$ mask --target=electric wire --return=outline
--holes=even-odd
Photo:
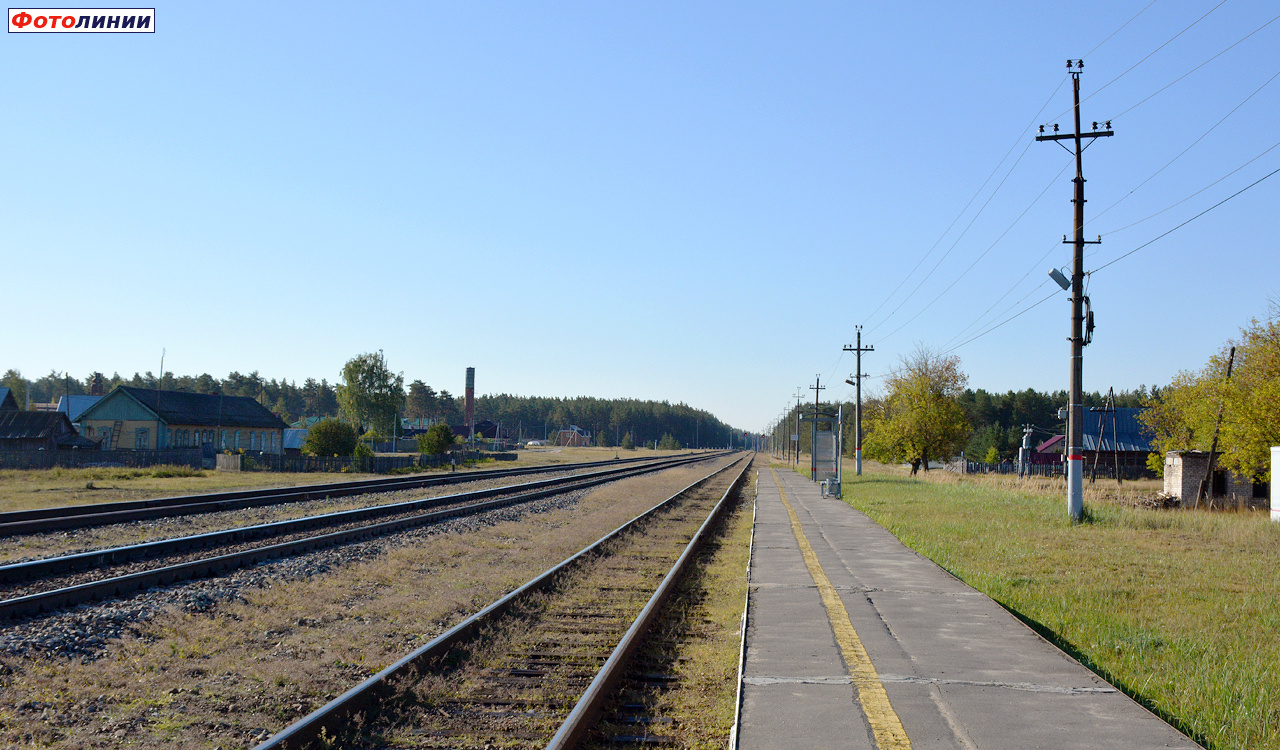
[[[1232,44],[1159,89],[1116,115],[1111,116],[1107,121],[1113,121],[1118,119],[1161,93],[1245,41],[1279,19],[1280,15],[1277,15],[1256,29]]]
[[[1154,4],[1158,0],[1153,0],[1141,9],[1141,10],[1095,46],[1095,47],[1083,56],[1087,58],[1109,41],[1112,38],[1135,20]]]
[[[940,257],[933,267],[892,311],[878,323],[871,327],[867,333],[871,333],[878,329],[891,319],[915,294],[932,276],[940,266],[954,250],[996,195],[1025,155],[1033,142],[1029,141],[1023,151],[1005,175],[980,208],[973,216],[962,232],[958,235],[946,252]]]
[[[1220,183],[1235,174],[1280,146],[1279,141],[1238,167],[1181,200],[1153,214],[1121,227],[1104,232],[1099,236],[1108,236],[1145,222],[1162,214],[1188,201]]]
[[[1126,75],[1203,20],[1228,1],[1222,0],[1208,11],[1144,57],[1081,100],[1084,103]],[[1050,119],[1056,119],[1071,112],[1073,108],[1070,108]]]
[[[1025,216],[1044,196],[1071,164],[1069,160],[1060,171],[1049,182],[1045,187],[997,238],[961,273],[944,289],[914,315],[890,333],[883,336],[881,340],[889,339],[916,319],[936,303],[973,269]]]
[[[1167,231],[1087,273],[1092,274],[1102,270],[1150,245],[1201,217],[1264,181],[1279,172],[1279,167],[1249,185]]]
[[[1068,79],[1064,76],[1023,130],[1017,136],[1003,157],[957,215],[930,248],[885,298],[865,319],[870,322],[879,311],[890,301],[934,251],[995,176],[1016,148],[1017,143],[1021,141],[1025,133],[1033,129],[1039,117]]]
[[[955,345],[941,354],[945,355],[993,332],[1058,295],[1060,292],[1055,290],[1045,297],[1028,307],[972,337]]]
[[[1273,81],[1280,76],[1279,70],[1260,86],[1190,144],[1151,175],[1109,206],[1101,211],[1093,217],[1094,221],[1114,208],[1148,183],[1193,148]]]
[[[1027,271],[980,315],[941,345],[945,348],[964,335],[971,329],[980,324],[987,315],[1019,286],[1037,268],[1057,249],[1062,245],[1056,240],[1043,255],[1028,267]]]

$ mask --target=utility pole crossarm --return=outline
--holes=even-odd
[[[1035,141],[1041,141],[1075,140],[1078,136],[1074,133],[1067,133],[1063,134],[1043,135],[1036,136]],[[1108,130],[1103,131],[1099,131],[1080,133],[1078,137],[1083,138],[1105,137],[1114,135],[1114,131]]]

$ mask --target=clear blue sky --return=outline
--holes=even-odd
[[[1172,209],[1280,141],[1280,80],[1251,95],[1280,71],[1280,20],[1156,94],[1277,15],[1270,2],[1128,0],[1102,3],[186,3],[157,6],[155,34],[7,34],[0,50],[5,82],[0,130],[5,156],[0,188],[1,365],[27,374],[156,371],[164,347],[166,370],[186,374],[260,371],[267,378],[336,377],[348,357],[382,348],[392,368],[458,394],[466,366],[475,366],[480,393],[654,398],[687,403],[759,431],[819,372],[841,398],[854,361],[840,352],[860,323],[875,350],[863,369],[880,376],[918,344],[945,351],[1050,294],[1046,269],[1068,263],[1071,222],[1069,155],[1054,143],[1034,143],[1032,124],[1071,121],[1066,59],[1084,56],[1084,121],[1112,119],[1117,136],[1096,141],[1085,154],[1087,236],[1105,235],[1085,262],[1093,270],[1144,243],[1280,167],[1280,147]],[[1276,176],[1090,278],[1098,331],[1085,359],[1086,390],[1167,383],[1179,369],[1197,368],[1251,317],[1264,315],[1280,283]],[[974,388],[1067,388],[1069,302],[1064,293],[956,350]]]

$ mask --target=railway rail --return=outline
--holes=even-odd
[[[751,464],[747,457],[713,472],[621,526],[257,746],[255,750],[292,750],[321,746],[380,745],[438,747],[486,746],[490,743],[557,748],[577,747],[592,732],[608,699],[624,677],[629,662],[712,527],[730,505]],[[425,676],[434,677],[425,688],[417,685]],[[419,713],[404,720],[417,704]]]
[[[0,566],[0,583],[12,593],[16,587],[25,587],[25,592],[0,600],[0,620],[35,615],[103,598],[125,596],[141,589],[224,573],[267,560],[299,554],[534,500],[649,472],[715,458],[723,453],[708,453],[673,458],[514,485],[363,508],[99,550]],[[100,572],[116,566],[176,557],[185,556],[183,561],[105,577],[84,576],[83,571]],[[247,547],[231,552],[205,554],[204,550],[238,544]],[[288,540],[264,545],[249,543],[292,535]],[[307,535],[303,532],[328,527],[343,527],[327,533]],[[43,583],[76,574],[81,578],[70,582]]]
[[[136,521],[339,497],[370,493],[407,490],[491,479],[655,461],[650,456],[604,461],[476,471],[427,476],[417,475],[262,489],[244,490],[107,503],[20,510],[0,513],[0,538],[26,534],[68,530]]]

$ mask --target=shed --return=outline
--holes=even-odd
[[[52,450],[96,447],[95,442],[81,437],[64,413],[8,410],[0,410],[0,450]]]
[[[1208,471],[1210,453],[1206,451],[1170,451],[1165,454],[1163,494],[1179,498],[1183,507],[1197,507],[1200,483],[1205,479]],[[1206,498],[1209,507],[1231,508],[1264,507],[1268,505],[1269,489],[1268,483],[1237,475],[1223,468],[1214,468]]]

